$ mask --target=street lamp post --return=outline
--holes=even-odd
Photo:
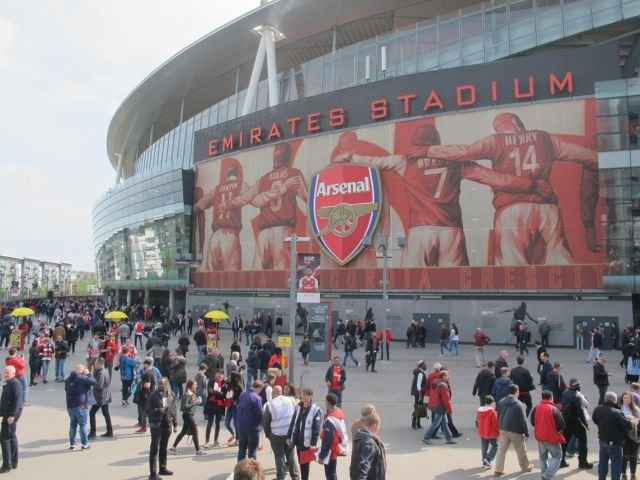
[[[381,358],[384,358],[384,353],[387,346],[386,325],[388,306],[388,251],[388,244],[386,236],[381,236],[379,242],[380,249],[382,250],[383,256],[383,274],[382,285],[383,303],[382,330],[382,353]],[[386,360],[389,360],[388,355]]]
[[[289,382],[294,382],[294,349],[295,327],[296,303],[296,276],[297,242],[307,242],[311,239],[308,237],[298,237],[295,233],[291,236],[285,238],[285,242],[290,242],[290,273],[289,284],[290,288],[289,333],[291,340],[289,351],[289,367],[288,374]]]

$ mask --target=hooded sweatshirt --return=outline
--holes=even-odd
[[[496,411],[494,408],[487,406],[481,406],[477,412],[477,418],[478,434],[480,438],[487,439],[496,439],[499,437],[498,420]]]

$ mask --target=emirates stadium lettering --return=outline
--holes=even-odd
[[[331,196],[341,194],[346,194],[366,192],[370,192],[369,178],[365,178],[363,181],[347,182],[326,185],[324,182],[319,183],[317,190],[316,197]]]
[[[482,96],[482,105],[495,105],[511,101],[531,101],[540,96],[551,98],[561,95],[565,97],[574,92],[574,76],[572,70],[560,75],[551,72],[545,76],[514,78],[507,90],[504,86],[505,82],[491,81],[481,89],[473,84],[461,84],[439,89],[426,89],[420,93],[403,93],[394,97],[373,99],[368,106],[370,123],[415,116],[443,113],[451,109],[460,109],[477,107]],[[352,126],[349,122],[349,111],[343,106],[335,106],[322,112],[315,111],[304,115],[292,115],[266,125],[257,125],[207,139],[206,147],[209,158],[233,151],[255,147],[270,143]]]

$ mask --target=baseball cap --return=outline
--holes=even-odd
[[[582,385],[581,384],[580,380],[573,378],[569,380],[569,387],[572,388],[578,387]]]

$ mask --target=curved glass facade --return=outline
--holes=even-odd
[[[386,78],[419,72],[488,62],[602,26],[640,15],[640,0],[489,0],[469,8],[460,10],[346,47],[279,74],[280,99],[282,103]],[[170,168],[191,168],[193,159],[193,132],[237,118],[241,113],[246,94],[244,90],[202,111],[156,141],[138,156],[135,167],[135,175]],[[263,80],[259,85],[255,108],[260,111],[268,106],[268,91],[267,80]],[[380,58],[382,47],[386,48],[387,70],[381,71]],[[366,78],[366,57],[369,57],[371,78]]]
[[[130,178],[117,188],[102,197],[97,203],[93,211],[94,244],[97,274],[103,286],[129,288],[145,286],[170,287],[188,287],[188,270],[177,263],[180,259],[188,257],[191,232],[191,209],[193,194],[194,175],[192,171],[174,170],[167,172]]]

